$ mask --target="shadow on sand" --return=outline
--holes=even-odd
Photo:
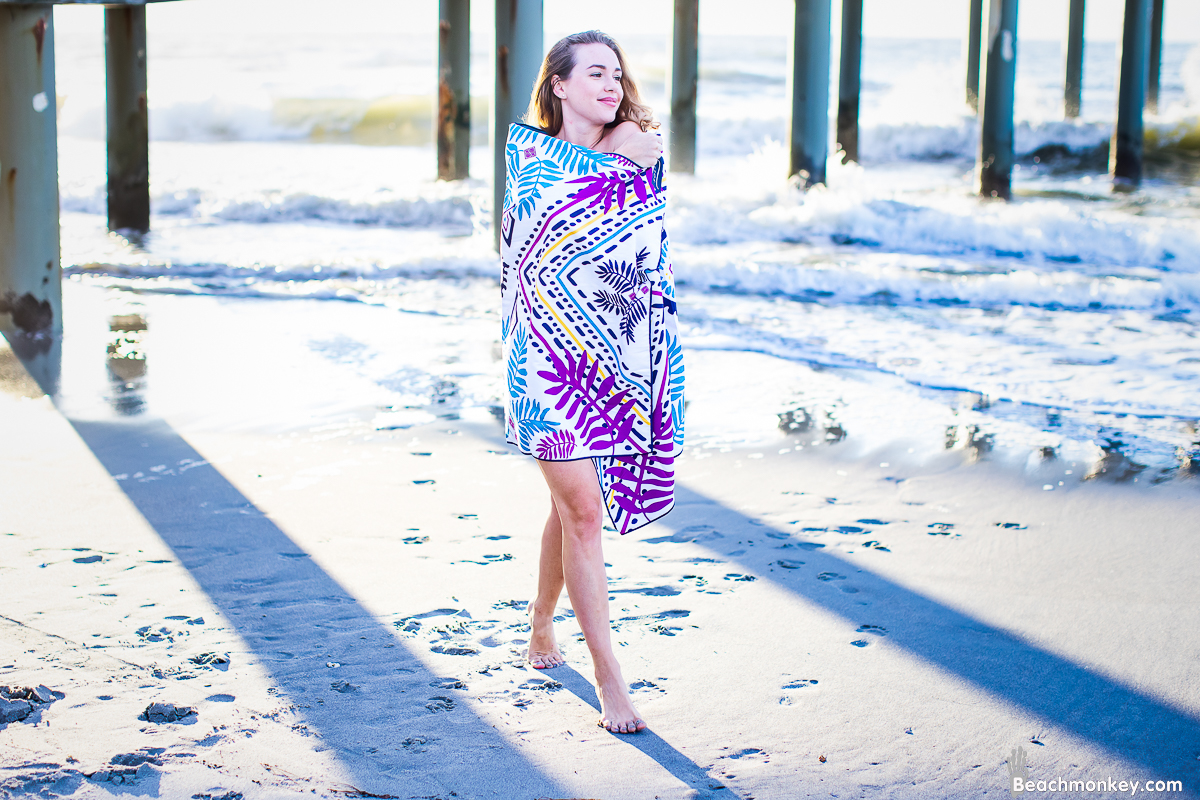
[[[425,704],[448,690],[432,686],[441,682],[391,631],[376,619],[166,422],[143,414],[100,421],[66,418],[110,475],[125,476],[118,485],[219,610],[314,733],[337,754],[360,796],[403,797],[566,797],[570,792],[527,760],[488,723],[461,704],[451,713],[431,713]],[[737,796],[655,734],[647,731],[627,740],[692,789],[696,798],[732,800]],[[19,340],[15,349],[30,375],[51,395],[58,385],[60,345],[35,348]],[[564,686],[599,711],[595,689],[580,674],[563,675]]]
[[[818,550],[802,549],[803,568],[764,575],[779,550],[758,547],[761,563],[723,553],[720,547],[706,542],[699,544],[731,564],[742,563],[746,571],[773,582],[815,606],[855,624],[885,627],[888,641],[949,674],[962,679],[1009,706],[1019,708],[1100,747],[1113,756],[1148,769],[1147,779],[1182,780],[1186,792],[1200,790],[1200,720],[1127,686],[908,589],[837,556]],[[656,524],[677,532],[694,525],[725,531],[727,542],[778,531],[687,487],[677,487],[677,509]],[[853,576],[854,595],[841,591],[839,580],[818,580],[817,575]],[[773,544],[804,541],[797,536],[784,534],[784,539],[766,539]],[[860,601],[871,597],[887,599],[865,608]]]

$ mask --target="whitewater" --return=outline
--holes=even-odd
[[[861,165],[830,160],[829,185],[804,192],[785,178],[785,38],[708,37],[702,41],[697,175],[671,175],[668,218],[690,374],[689,443],[696,446],[836,447],[850,453],[894,451],[914,459],[946,452],[1011,461],[1040,476],[1051,462],[1061,474],[1165,481],[1200,466],[1197,321],[1200,317],[1200,160],[1200,47],[1169,42],[1164,51],[1161,112],[1149,117],[1148,180],[1136,195],[1113,195],[1105,176],[1116,64],[1113,43],[1088,43],[1082,118],[1061,120],[1061,57],[1057,43],[1023,42],[1019,63],[1014,201],[984,203],[971,194],[976,124],[963,102],[959,42],[868,39],[864,44]],[[151,35],[151,235],[126,239],[105,230],[102,39],[96,38],[97,15],[59,13],[60,184],[64,266],[72,282],[130,293],[291,299],[295,312],[277,312],[300,331],[314,304],[346,301],[475,321],[497,320],[499,264],[492,243],[486,110],[489,52],[474,53],[472,178],[439,184],[429,135],[434,38],[359,30],[302,42],[233,31],[217,44],[165,26]],[[311,346],[337,359],[353,351],[355,369],[380,388],[381,426],[451,408],[465,414],[497,408],[502,387],[493,351],[495,332],[468,335],[453,358],[415,353],[371,326]],[[625,42],[650,104],[664,109],[665,52],[658,39],[634,37]]]

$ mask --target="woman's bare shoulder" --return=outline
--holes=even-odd
[[[605,147],[606,151],[611,152],[620,147],[631,135],[642,132],[639,124],[631,120],[627,120],[622,122],[610,130],[606,136]]]

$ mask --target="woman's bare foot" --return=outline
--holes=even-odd
[[[623,734],[636,733],[646,728],[646,723],[639,716],[630,699],[627,687],[617,670],[615,675],[611,675],[607,680],[599,680],[598,694],[601,702],[602,715],[597,724],[610,732]]]
[[[553,668],[566,662],[556,643],[553,628],[553,614],[538,614],[532,600],[527,607],[531,631],[527,652],[527,660],[535,669],[542,669]]]

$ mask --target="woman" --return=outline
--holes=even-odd
[[[564,583],[592,657],[603,714],[598,724],[614,733],[634,733],[646,727],[633,705],[611,644],[607,581],[601,544],[602,504],[619,533],[632,531],[666,514],[673,507],[674,461],[682,446],[683,364],[675,327],[674,287],[663,222],[661,140],[650,110],[642,104],[618,44],[599,30],[566,36],[549,50],[532,94],[526,125],[512,125],[506,146],[507,184],[501,234],[503,329],[508,379],[506,433],[508,441],[537,459],[553,500],[542,538],[537,598],[528,605],[531,630],[527,659],[537,669],[563,664],[551,622]]]

